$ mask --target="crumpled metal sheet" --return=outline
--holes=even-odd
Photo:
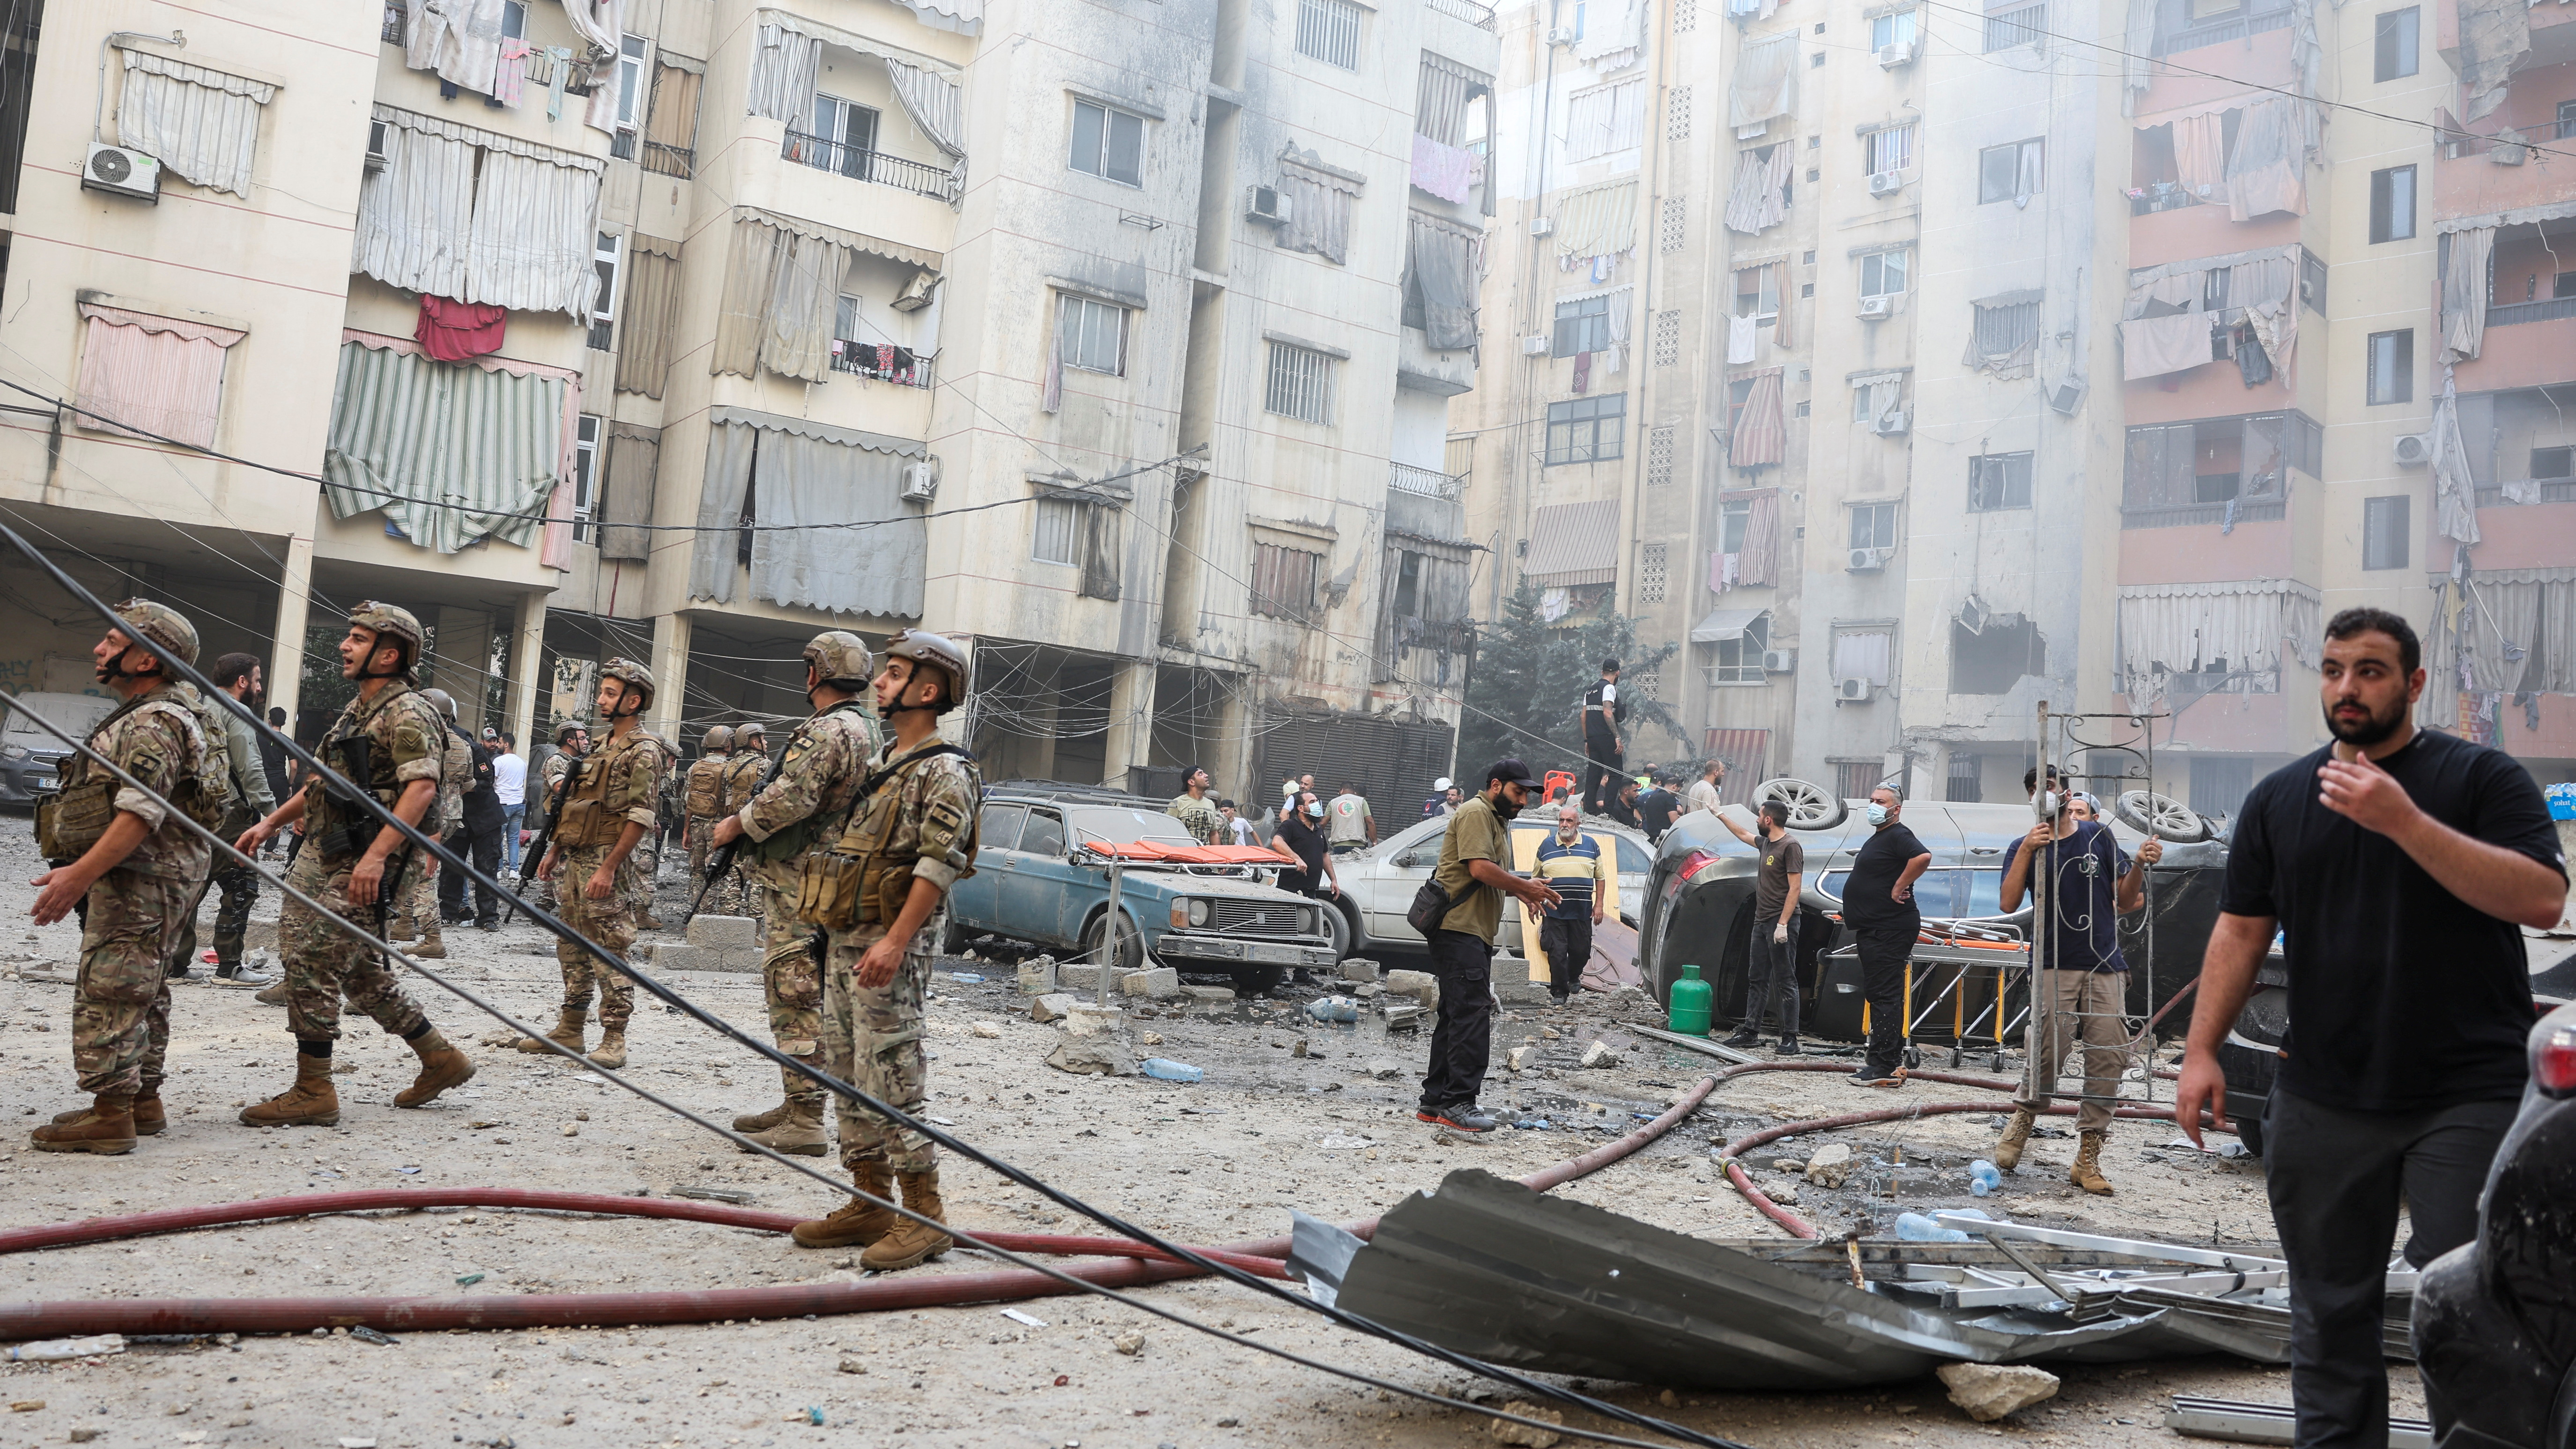
[[[1710,1390],[1833,1389],[1916,1379],[1944,1362],[2117,1361],[2227,1350],[2263,1362],[2287,1362],[2286,1343],[2247,1326],[2170,1307],[2119,1304],[2088,1323],[2038,1308],[1944,1310],[1853,1286],[1845,1264],[1816,1261],[1815,1245],[1783,1243],[1783,1255],[1805,1254],[1807,1262],[1780,1262],[1643,1223],[1474,1170],[1450,1173],[1436,1192],[1411,1195],[1384,1214],[1367,1245],[1318,1221],[1301,1219],[1291,1268],[1324,1286],[1352,1313],[1481,1359],[1521,1369]]]

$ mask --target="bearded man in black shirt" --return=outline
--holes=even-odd
[[[1874,832],[1861,848],[1846,881],[1841,914],[1854,932],[1870,1016],[1868,1042],[1863,1064],[1849,1079],[1863,1086],[1895,1088],[1903,1085],[1905,970],[1920,930],[1920,912],[1913,896],[1913,885],[1931,863],[1930,853],[1901,821],[1903,795],[1894,787],[1882,784],[1872,790],[1865,815]]]
[[[2263,1120],[2268,1194],[2290,1276],[2292,1381],[2297,1449],[2382,1449],[2387,1442],[2387,1379],[2381,1350],[2384,1278],[2402,1194],[2412,1230],[2403,1256],[2419,1267],[2475,1234],[2477,1194],[2525,1084],[2525,1038],[2534,1019],[2520,925],[2555,925],[2567,899],[2565,863],[2539,787],[2520,764],[2498,751],[2412,725],[2412,707],[2427,685],[2416,635],[2404,619],[2380,609],[2350,608],[2326,625],[2321,697],[2333,744],[2270,775],[2246,799],[2232,840],[2219,917],[2208,946],[2174,1110],[2196,1142],[2203,1107],[2224,1127],[2225,1081],[2217,1057],[2278,925],[2290,979],[2289,1027]]]

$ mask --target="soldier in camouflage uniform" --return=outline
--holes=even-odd
[[[704,876],[707,855],[713,847],[710,838],[715,821],[724,815],[722,781],[733,751],[735,732],[730,726],[716,725],[703,734],[700,758],[688,768],[682,783],[685,812],[684,840],[689,862],[689,877],[694,895],[695,884]],[[700,911],[713,914],[702,901]]]
[[[818,927],[795,916],[803,858],[837,837],[878,742],[878,730],[862,696],[873,670],[873,654],[856,635],[836,630],[817,635],[806,647],[807,696],[815,711],[789,738],[775,777],[749,797],[736,814],[718,822],[711,839],[719,846],[743,838],[736,857],[753,882],[763,922],[764,990],[774,1038],[781,1053],[819,1065],[824,1047],[824,986],[815,945]],[[782,1067],[784,1099],[777,1108],[735,1118],[734,1129],[778,1151],[815,1156],[824,1155],[831,1139],[823,1118],[824,1092],[808,1080]]]
[[[283,904],[278,935],[286,974],[290,1031],[298,1043],[295,1084],[286,1093],[243,1110],[240,1120],[252,1126],[336,1125],[340,1114],[330,1066],[344,997],[414,1049],[422,1068],[413,1085],[395,1096],[397,1107],[416,1108],[475,1075],[472,1062],[445,1039],[401,987],[385,954],[350,937],[312,908],[291,897]],[[363,601],[351,614],[349,631],[339,647],[343,675],[358,687],[315,753],[341,777],[426,835],[438,834],[445,723],[412,686],[425,635],[415,616],[395,606]],[[319,776],[312,776],[285,804],[238,837],[237,848],[252,855],[281,828],[300,819],[307,837],[287,882],[335,913],[380,934],[393,898],[405,891],[407,871],[434,869],[403,836]]]
[[[922,1005],[948,889],[974,871],[982,779],[971,754],[938,738],[937,718],[966,700],[969,666],[960,648],[942,636],[906,629],[890,641],[873,693],[894,737],[873,756],[847,826],[829,855],[809,857],[807,869],[820,888],[805,892],[831,919],[826,965],[825,1036],[829,1069],[878,1099],[917,1117],[927,1099]],[[954,1240],[934,1225],[945,1218],[930,1140],[844,1099],[839,1112],[843,1161],[860,1190],[881,1199],[899,1182],[904,1208],[929,1220],[918,1222],[859,1198],[827,1218],[798,1224],[792,1234],[803,1247],[866,1245],[860,1264],[873,1272],[906,1269],[947,1252]]]
[[[572,766],[589,752],[589,737],[586,728],[576,723],[567,723],[556,729],[556,750],[549,754],[541,770],[537,795],[530,802],[529,815],[536,823],[536,828],[550,840],[559,787]],[[551,912],[558,904],[551,881],[536,878],[537,859],[524,857],[522,884],[534,880],[533,901]]]
[[[658,793],[676,752],[641,726],[641,713],[650,706],[656,684],[645,666],[612,657],[602,663],[596,707],[612,726],[607,740],[574,770],[538,876],[562,879],[558,912],[566,924],[623,961],[637,936],[633,900],[622,871],[656,826]],[[633,986],[625,973],[570,942],[556,943],[566,986],[559,1021],[545,1038],[581,1053],[594,979],[598,989],[602,1038],[589,1060],[607,1069],[623,1066],[627,1058],[626,1030],[633,1011]],[[523,1053],[549,1050],[534,1038],[515,1043]]]
[[[766,783],[769,767],[764,726],[754,721],[734,731],[735,747],[719,780],[719,806],[715,819],[709,823],[708,837],[712,851],[714,828],[725,818],[741,812]],[[733,869],[707,887],[701,912],[714,915],[741,916],[758,907],[748,905],[748,874],[739,851]]]
[[[433,688],[420,691],[420,698],[437,713],[442,733],[438,742],[441,754],[438,817],[442,842],[462,855],[468,847],[463,827],[462,797],[473,778],[472,756],[467,741],[450,726],[456,717],[454,699],[444,690]],[[418,940],[408,954],[425,959],[443,959],[442,911],[438,899],[439,861],[422,855],[406,872],[402,908],[388,941]]]
[[[164,964],[175,925],[203,894],[211,848],[174,818],[197,801],[207,749],[201,724],[168,682],[160,661],[133,642],[142,636],[193,664],[198,640],[192,625],[172,609],[138,600],[119,606],[120,627],[110,629],[93,652],[97,676],[123,703],[91,734],[88,746],[133,776],[145,789],[124,784],[84,754],[65,761],[59,794],[43,804],[38,821],[39,845],[52,868],[35,880],[40,892],[31,913],[37,925],[51,924],[78,909],[82,919],[81,956],[74,998],[72,1051],[80,1088],[94,1097],[91,1107],[62,1114],[33,1132],[31,1146],[42,1151],[122,1154],[167,1125],[159,1095],[168,1036],[169,986]]]
[[[225,759],[219,764],[230,794],[218,831],[229,840],[273,810],[276,806],[250,724],[240,714],[203,698],[194,685],[180,680],[172,688],[190,705],[210,746],[219,747]],[[257,897],[259,877],[252,867],[216,860],[207,886],[221,891],[212,940],[217,963],[213,980],[227,986],[258,988],[275,984],[277,978],[241,966],[249,914]],[[210,676],[217,687],[255,711],[260,697],[260,663],[253,655],[234,653],[218,658]],[[207,890],[202,888],[175,925],[166,971],[173,980],[190,978],[197,951],[196,918]]]

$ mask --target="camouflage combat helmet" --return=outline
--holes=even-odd
[[[734,747],[735,733],[730,726],[719,725],[708,728],[702,739],[702,753],[707,754],[729,751]]]
[[[576,734],[586,733],[586,726],[578,721],[566,721],[558,725],[553,741],[558,747],[567,746]]]
[[[656,684],[652,674],[645,666],[622,658],[613,657],[601,662],[600,677],[604,679],[615,679],[626,685],[629,698],[641,691],[641,699],[632,710],[620,710],[621,715],[639,713],[651,703],[656,691]]]
[[[863,690],[876,671],[874,656],[867,644],[854,633],[831,629],[815,636],[802,651],[803,660],[814,668],[821,683],[840,689]]]
[[[452,696],[445,689],[431,688],[421,692],[424,700],[435,708],[442,717],[452,723],[457,720],[457,706]]]
[[[741,726],[734,732],[738,748],[747,749],[759,749],[765,752],[766,730],[762,722],[752,721]],[[752,744],[756,740],[761,742],[759,746]]]
[[[393,677],[408,677],[419,664],[426,642],[425,632],[416,616],[401,607],[372,601],[362,601],[350,612],[349,623],[371,630],[379,646],[389,638],[400,640],[407,646],[404,665],[397,676],[379,676],[363,670],[358,678]]]
[[[898,710],[908,708],[927,708],[938,714],[964,702],[971,685],[971,665],[965,652],[947,637],[924,630],[906,629],[899,632],[889,641],[886,652],[888,659],[901,658],[911,661],[915,670],[929,668],[941,671],[949,681],[945,702],[936,706],[899,706]]]
[[[120,628],[129,638],[146,638],[167,650],[183,663],[193,665],[198,658],[199,638],[194,626],[186,617],[165,605],[141,599],[129,599],[114,608]]]

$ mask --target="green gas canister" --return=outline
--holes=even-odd
[[[1694,1036],[1706,1036],[1710,1030],[1714,990],[1700,978],[1700,968],[1694,964],[1686,964],[1681,967],[1683,976],[1670,987],[1668,1007],[1668,1029],[1676,1033]]]

